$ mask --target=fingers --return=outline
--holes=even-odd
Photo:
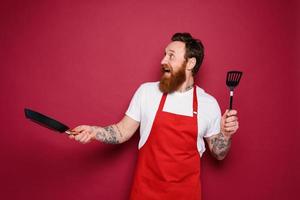
[[[75,140],[84,144],[90,142],[93,138],[93,136],[90,129],[90,126],[86,125],[82,125],[78,126],[74,128],[70,131],[68,132],[73,133],[69,135],[70,140],[71,139],[75,139]]]
[[[228,123],[237,121],[239,119],[235,116],[229,116],[231,117],[227,117],[225,120],[225,123]]]
[[[229,110],[227,109],[223,115],[222,117],[226,123],[230,122],[237,121],[237,111],[235,110]]]
[[[237,115],[237,110],[232,110],[234,109],[230,110],[227,109],[226,112],[225,112],[227,117],[235,115]]]
[[[237,120],[236,122],[233,122],[229,124],[230,123],[226,124],[225,125],[224,130],[227,132],[235,132],[239,127]]]
[[[74,131],[74,129],[70,130],[68,130],[65,132],[69,135],[67,136],[71,139],[74,139],[76,135],[77,135],[81,132],[78,132]],[[77,130],[79,130],[78,128]],[[81,129],[80,131],[82,131]]]
[[[231,127],[236,126],[238,122],[236,121],[232,121],[234,122],[229,122],[224,124],[225,127]]]
[[[221,130],[225,135],[230,136],[234,134],[237,130],[239,127],[238,121],[237,112],[236,110],[229,110],[227,109],[223,115],[222,118],[221,126]]]
[[[81,137],[79,141],[82,143],[85,143],[83,144],[90,142],[91,138],[92,138],[90,133],[86,132],[85,132],[82,137]]]
[[[79,133],[87,129],[88,126],[86,125],[82,125],[78,126],[72,129],[72,130],[70,131]]]
[[[71,139],[74,139],[76,137],[72,134],[71,134],[67,136]]]
[[[231,116],[236,116],[237,115],[237,111],[235,110],[229,110],[227,109],[223,115],[222,117],[224,118],[233,117]]]
[[[89,142],[93,140],[94,136],[92,132],[91,134],[89,131],[84,131],[80,133],[76,135],[75,135],[74,139],[79,142],[84,144]]]

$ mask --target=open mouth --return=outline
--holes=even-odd
[[[163,67],[162,70],[163,73],[170,73],[171,71],[171,69],[167,67]]]

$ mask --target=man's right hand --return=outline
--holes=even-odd
[[[95,139],[96,133],[93,127],[88,125],[81,125],[76,127],[71,130],[72,134],[73,135],[69,135],[70,140],[71,139],[75,139],[75,140],[84,144],[89,142]]]

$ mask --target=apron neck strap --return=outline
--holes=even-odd
[[[193,114],[197,115],[198,109],[197,93],[197,89],[195,84],[194,83],[193,94]]]
[[[194,85],[193,90],[193,114],[196,115],[197,115],[198,109],[197,93],[196,90],[197,90],[196,85]],[[159,109],[157,110],[162,111],[163,109],[163,107],[165,103],[167,95],[167,93],[163,93],[159,106]]]

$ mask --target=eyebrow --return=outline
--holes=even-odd
[[[173,50],[165,50],[165,52],[170,51],[173,53],[175,53],[175,51]]]

